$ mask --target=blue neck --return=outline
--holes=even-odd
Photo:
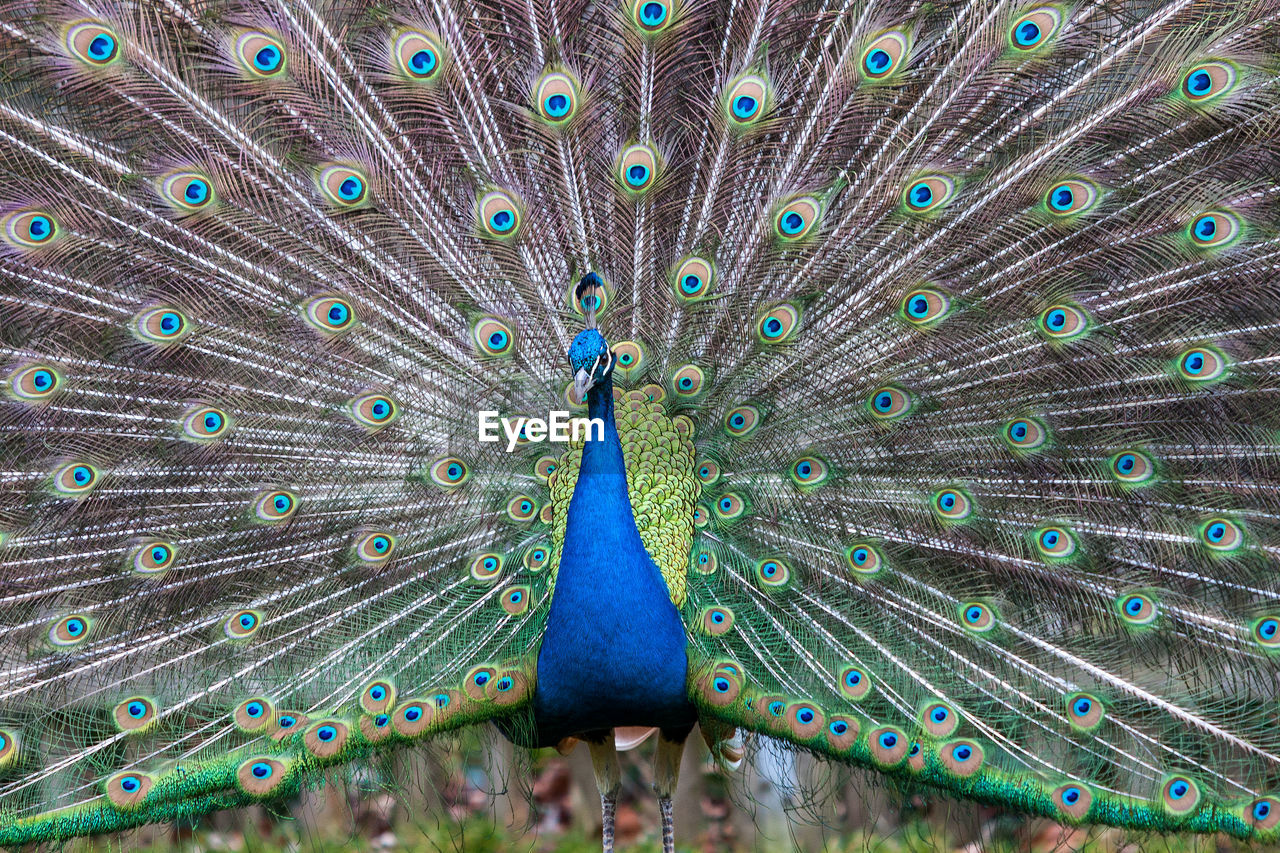
[[[625,464],[615,420],[611,381],[607,377],[588,391],[588,414],[603,421],[603,440],[585,443],[575,490],[570,503],[559,568],[538,663],[535,710],[540,739],[552,743],[560,737],[626,725],[686,726],[693,718],[686,691],[686,636],[683,623],[658,569],[639,537],[629,499]]]

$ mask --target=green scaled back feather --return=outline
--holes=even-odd
[[[748,729],[947,794],[1064,820],[1269,837],[1280,823],[1280,737],[1275,718],[1280,638],[1279,380],[1277,3],[766,3],[181,3],[1,0],[0,38],[0,845],[50,840],[184,817],[291,793],[326,768],[483,720],[525,721],[568,497],[555,484],[574,456],[560,445],[477,441],[477,412],[530,417],[574,406],[564,352],[585,319],[571,286],[588,269],[605,279],[599,326],[629,357],[614,382],[665,411],[661,428],[642,422],[628,461],[693,446],[693,462],[632,468],[633,502],[677,594],[690,635],[690,691],[704,722]]]

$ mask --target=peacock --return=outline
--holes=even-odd
[[[657,733],[655,787],[668,852],[680,755],[694,728],[728,768],[766,739],[879,774],[889,786],[1075,823],[1265,839],[1280,837],[1280,1],[1232,0],[0,0],[0,846],[60,840],[290,797],[333,770],[369,767],[381,754],[490,723],[520,748],[589,749],[601,795],[604,851],[612,850],[620,750]]]

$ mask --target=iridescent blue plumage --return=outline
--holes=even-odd
[[[539,743],[550,746],[567,736],[597,736],[616,726],[656,726],[678,731],[682,740],[696,717],[686,694],[686,631],[659,571],[640,538],[630,504],[623,456],[615,421],[609,348],[600,332],[589,328],[578,335],[570,349],[570,362],[575,371],[592,371],[593,382],[587,392],[588,416],[604,422],[604,441],[586,441],[569,511],[566,536],[538,663],[534,707]]]

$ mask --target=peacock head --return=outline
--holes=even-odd
[[[586,313],[586,328],[576,336],[568,351],[569,362],[574,374],[574,390],[581,400],[593,386],[607,377],[614,366],[614,356],[605,338],[596,327],[595,307],[599,299],[584,299],[603,287],[603,281],[593,272],[583,277],[575,289],[575,297],[579,303],[588,306]]]

